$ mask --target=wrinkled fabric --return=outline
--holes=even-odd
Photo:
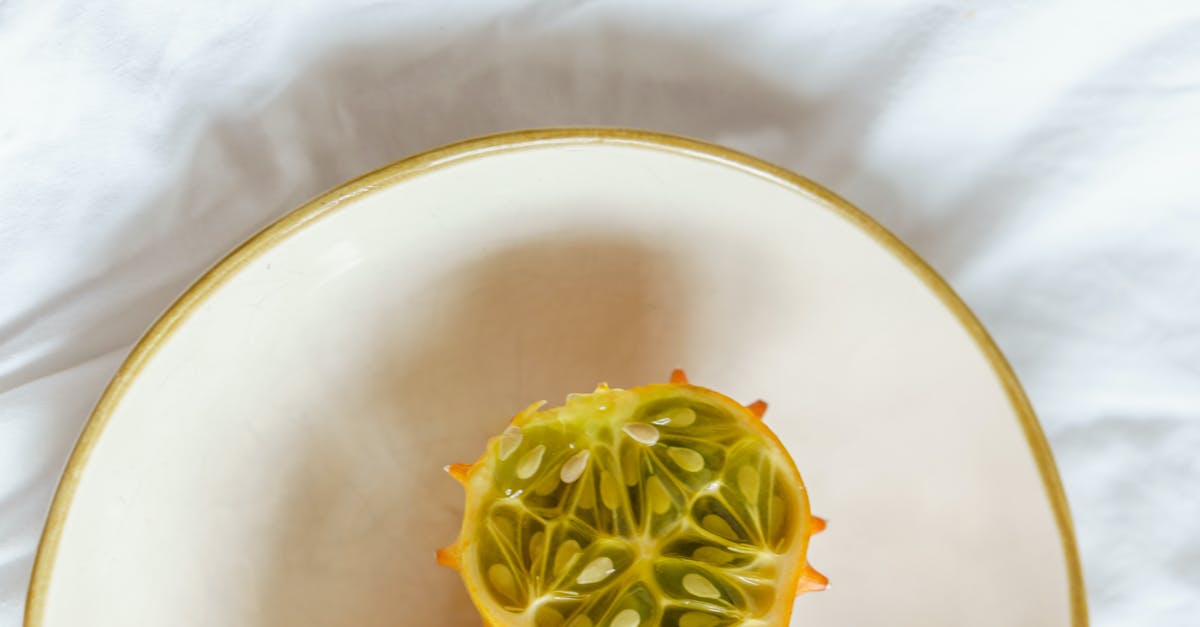
[[[1195,625],[1200,604],[1200,3],[1092,1],[689,2],[384,2],[363,0],[210,2],[8,0],[0,4],[0,613],[0,626],[19,625],[33,554],[57,479],[91,406],[134,341],[189,283],[237,242],[327,187],[414,152],[483,133],[535,126],[594,124],[641,127],[699,137],[764,157],[824,183],[882,221],[942,272],[983,320],[1022,378],[1057,455],[1079,535],[1094,626]]]

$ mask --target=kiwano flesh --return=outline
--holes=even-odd
[[[689,384],[682,371],[674,371],[670,382],[623,390],[601,384],[592,394],[571,394],[564,406],[543,411],[539,402],[522,411],[501,434],[489,440],[483,456],[473,464],[452,464],[446,470],[466,487],[465,513],[458,541],[438,551],[438,562],[458,570],[485,622],[492,627],[715,627],[732,626],[777,627],[787,626],[795,594],[824,589],[828,580],[806,563],[808,538],[824,528],[824,521],[810,514],[806,491],[792,458],[762,420],[767,405],[760,401],[744,406],[712,390]]]

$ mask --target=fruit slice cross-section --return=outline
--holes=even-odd
[[[452,464],[446,470],[466,487],[466,508],[458,541],[438,552],[439,561],[458,570],[486,623],[495,627],[715,627],[732,626],[779,627],[787,625],[796,593],[825,589],[826,579],[806,563],[808,538],[824,529],[824,521],[810,514],[805,486],[790,456],[762,420],[767,405],[759,400],[746,407],[712,390],[689,384],[682,371],[674,372],[670,382],[623,390],[601,385],[591,394],[570,394],[564,407],[542,410],[539,402],[517,415],[503,432],[490,440],[482,457],[473,464]]]

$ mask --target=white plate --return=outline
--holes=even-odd
[[[440,470],[446,462],[474,459],[488,437],[529,401],[589,389],[600,380],[624,387],[663,379],[676,366],[686,367],[693,380],[745,399],[771,401],[770,423],[794,455],[806,479],[815,513],[830,518],[830,530],[815,540],[809,559],[833,581],[832,591],[798,598],[793,625],[1080,626],[1087,621],[1068,512],[1046,443],[1016,379],[974,317],[928,266],[867,216],[803,178],[724,148],[643,132],[585,129],[524,132],[480,139],[413,157],[341,187],[292,213],[235,251],[184,295],[138,345],[99,403],[75,451],[54,504],[35,570],[26,625],[38,627],[342,625],[370,626],[479,624],[456,573],[434,565],[434,548],[455,538],[462,501],[461,489]]]

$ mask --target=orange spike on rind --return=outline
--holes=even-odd
[[[814,535],[821,533],[826,529],[827,525],[826,519],[812,515],[811,520],[811,534]]]
[[[827,577],[813,568],[811,565],[806,565],[804,570],[799,577],[796,595],[808,592],[814,592],[826,590],[829,586],[829,582]]]
[[[454,463],[444,467],[445,472],[447,473],[461,484],[466,484],[470,472],[472,468],[472,464]]]
[[[746,407],[755,415],[760,419],[764,416],[768,406],[766,402],[762,400],[757,400]]]
[[[440,565],[448,567],[456,570],[460,570],[460,552],[457,544],[452,544],[447,546],[437,549],[437,561]]]
[[[675,384],[688,384],[689,382],[686,372],[682,369],[674,369],[671,373],[669,380],[670,383]]]

